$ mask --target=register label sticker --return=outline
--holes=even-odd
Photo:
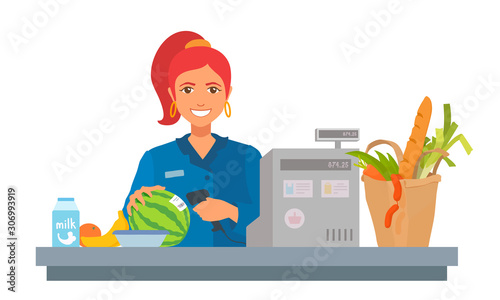
[[[349,198],[349,180],[321,180],[321,197],[324,198]]]
[[[283,180],[283,198],[313,198],[313,180]]]

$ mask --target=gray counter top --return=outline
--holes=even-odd
[[[37,247],[36,252],[36,266],[47,266],[47,280],[111,280],[119,276],[127,275],[125,280],[447,280],[447,266],[458,266],[458,247],[403,248],[363,247],[305,247],[291,248],[285,247],[197,248],[180,247],[160,248],[133,247],[101,248],[67,248]]]

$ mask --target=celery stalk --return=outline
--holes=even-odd
[[[426,138],[426,142],[422,152],[440,148],[447,152],[459,140],[468,155],[469,155],[473,149],[472,148],[464,136],[460,134],[452,138],[458,126],[455,122],[451,123],[451,111],[450,104],[444,104],[444,127],[442,128],[436,129],[436,136],[431,138]],[[422,159],[418,167],[417,179],[425,178],[433,168],[441,155],[440,153],[433,153],[428,155]],[[455,165],[449,158],[445,157],[444,160],[450,167],[454,167]]]

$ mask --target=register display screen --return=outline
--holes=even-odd
[[[333,130],[321,129],[323,130],[319,130],[318,135],[319,138],[324,138],[343,139],[354,138],[358,138],[358,130]]]
[[[280,159],[280,170],[285,171],[319,171],[323,170],[328,171],[351,170],[351,159]]]

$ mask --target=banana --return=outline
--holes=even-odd
[[[97,237],[81,237],[81,243],[87,247],[116,247],[120,245],[116,237],[113,233],[116,230],[129,230],[129,224],[124,216],[123,211],[119,210],[118,213],[118,219],[114,223],[111,229],[104,235]]]

